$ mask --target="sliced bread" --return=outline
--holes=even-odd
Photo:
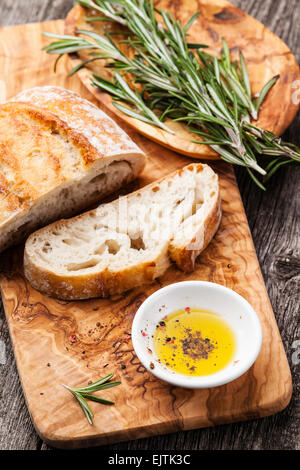
[[[32,234],[28,239],[25,246],[24,263],[25,275],[34,288],[48,295],[66,300],[85,299],[95,297],[106,297],[123,292],[136,286],[151,282],[164,273],[169,266],[172,258],[183,271],[193,271],[196,257],[204,250],[214,235],[219,225],[221,217],[221,209],[218,177],[208,165],[192,164],[135,192],[71,219],[58,221]]]
[[[145,155],[118,125],[95,106],[75,93],[58,87],[39,87],[22,92],[11,101],[0,105],[0,251],[20,241],[23,237],[39,227],[59,218],[74,215],[135,178],[143,169],[145,162]]]

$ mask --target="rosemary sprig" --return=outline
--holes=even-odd
[[[257,97],[252,96],[251,86],[245,59],[241,52],[238,61],[233,61],[229,47],[224,39],[220,58],[215,57],[205,51],[206,45],[187,43],[187,32],[200,13],[195,13],[184,27],[169,13],[155,8],[152,0],[76,0],[80,5],[101,12],[101,17],[88,17],[89,21],[111,20],[127,28],[126,39],[118,42],[113,40],[112,35],[105,29],[103,35],[91,31],[79,30],[75,36],[44,33],[56,40],[44,48],[50,54],[58,54],[57,62],[63,54],[87,50],[90,58],[74,68],[71,75],[89,62],[104,59],[113,72],[113,80],[108,80],[94,73],[92,80],[93,85],[113,96],[113,104],[121,111],[127,115],[156,126],[168,132],[174,132],[164,123],[167,118],[186,123],[191,131],[201,138],[192,142],[209,145],[227,162],[245,167],[251,177],[260,188],[265,189],[261,179],[255,176],[255,172],[261,175],[264,181],[268,180],[280,166],[290,163],[300,163],[300,149],[294,145],[286,143],[270,132],[263,130],[252,124],[257,120],[260,109],[268,93],[278,80],[278,76],[273,77],[262,89]],[[135,53],[128,55],[124,54],[119,46],[124,43]]]
[[[90,407],[86,401],[89,400],[107,405],[113,405],[114,402],[92,395],[94,392],[110,388],[118,385],[122,382],[112,382],[110,381],[114,374],[110,374],[105,377],[99,380],[84,387],[76,388],[72,388],[66,385],[62,384],[67,390],[69,390],[76,399],[81,407],[90,425],[94,424],[93,423],[93,419],[94,415]]]

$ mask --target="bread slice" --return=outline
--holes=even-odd
[[[136,286],[151,282],[165,272],[173,259],[181,270],[192,271],[198,254],[206,247],[214,235],[219,225],[221,217],[220,195],[217,176],[209,166],[200,164],[192,164],[133,193],[71,219],[58,221],[32,234],[28,239],[25,246],[24,263],[25,275],[34,288],[44,293],[64,300],[85,299],[95,297],[106,297],[123,292]]]
[[[0,251],[15,243],[19,242],[23,237],[39,227],[59,218],[74,215],[135,178],[143,169],[145,162],[145,155],[116,123],[95,106],[75,93],[58,87],[39,87],[22,92],[10,102],[0,105]]]

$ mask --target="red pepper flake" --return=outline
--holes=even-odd
[[[141,333],[143,337],[147,337],[149,335],[143,331],[141,331]]]
[[[152,350],[149,348],[147,348],[149,354],[152,354]]]
[[[174,340],[173,338],[170,342],[170,344],[174,344]]]
[[[74,334],[70,336],[70,341],[71,343],[75,343],[76,341],[76,334],[75,336]]]
[[[236,360],[235,362],[234,360],[234,364],[236,364],[240,362],[240,360]]]
[[[166,320],[164,321],[168,320],[168,315],[165,315],[163,318],[163,320]]]
[[[186,307],[185,310],[187,313],[190,313],[191,309],[190,307]]]
[[[115,326],[118,326],[116,327],[120,326],[121,323],[119,322],[120,323],[116,323]],[[113,325],[112,324],[112,326],[113,326]]]

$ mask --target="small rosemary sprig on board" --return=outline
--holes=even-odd
[[[90,425],[94,424],[93,423],[93,419],[94,415],[90,407],[87,402],[87,400],[95,401],[96,402],[107,405],[113,405],[114,402],[98,397],[92,394],[94,392],[110,388],[115,386],[120,385],[121,382],[112,382],[110,381],[114,374],[110,374],[105,377],[99,380],[84,387],[76,388],[72,388],[68,386],[63,384],[63,388],[64,387],[71,392],[78,402],[82,409]]]
[[[105,28],[104,35],[84,30],[76,31],[77,36],[68,35],[44,34],[57,40],[44,48],[50,54],[58,54],[57,62],[63,54],[89,50],[90,58],[73,69],[71,75],[90,62],[105,59],[113,72],[113,81],[109,81],[94,73],[92,81],[93,85],[113,96],[113,103],[121,112],[172,133],[165,123],[166,118],[187,123],[191,132],[195,133],[195,143],[208,145],[220,155],[222,159],[232,164],[244,166],[251,177],[260,188],[265,189],[263,183],[254,173],[260,174],[265,182],[281,165],[300,162],[300,149],[294,145],[286,143],[269,131],[265,131],[252,124],[257,119],[262,104],[268,93],[278,80],[278,76],[273,77],[263,88],[257,97],[253,97],[246,62],[241,52],[238,61],[233,61],[228,45],[224,39],[221,57],[217,58],[205,52],[206,45],[188,43],[186,38],[188,30],[200,13],[195,13],[184,27],[169,13],[155,8],[152,0],[76,0],[80,5],[100,12],[101,16],[87,18],[87,21],[111,20],[128,29],[127,38],[118,42],[113,40],[112,36]],[[123,53],[120,46],[123,42],[134,52],[132,59]],[[257,156],[261,157],[258,164]]]

